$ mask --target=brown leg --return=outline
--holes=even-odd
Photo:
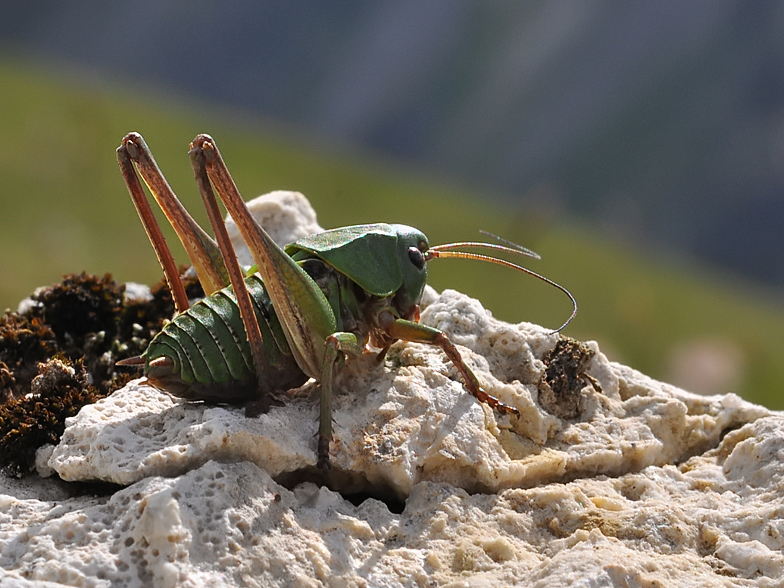
[[[437,329],[402,319],[395,319],[389,314],[390,319],[384,328],[391,337],[408,341],[427,343],[439,346],[462,375],[467,390],[479,401],[487,404],[492,408],[500,412],[519,416],[519,410],[503,403],[493,396],[484,391],[475,375],[464,362],[458,351],[444,333]]]
[[[237,299],[241,317],[245,328],[258,381],[259,389],[263,389],[265,375],[269,370],[267,356],[265,351],[260,327],[254,311],[250,295],[244,280],[244,273],[240,267],[233,247],[218,207],[216,198],[206,171],[204,153],[202,148],[192,146],[189,152],[197,183],[210,221],[216,236],[235,295]]]
[[[123,161],[119,161],[127,184],[131,173],[129,160],[134,162],[140,174],[177,234],[191,261],[204,290],[207,295],[223,288],[229,284],[228,274],[218,246],[190,215],[173,192],[156,163],[143,138],[137,133],[129,133],[123,140],[118,152],[118,159],[123,158],[126,162],[127,171],[123,166]],[[139,195],[144,196],[139,186]],[[138,199],[132,194],[135,204]],[[157,253],[159,248],[153,243]],[[148,210],[150,205],[145,204]],[[136,178],[135,183],[140,184]]]
[[[176,310],[179,314],[189,308],[189,303],[173,257],[145,195],[138,177],[132,165],[126,137],[117,151],[117,158],[124,180],[149,239],[155,251],[167,282],[171,290]],[[130,152],[134,151],[132,146]]]

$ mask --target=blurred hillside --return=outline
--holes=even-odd
[[[201,223],[206,225],[187,155],[188,142],[200,131],[213,133],[245,198],[274,189],[298,189],[309,197],[324,227],[382,221],[407,223],[424,230],[433,243],[476,238],[481,227],[535,249],[544,259],[527,265],[570,288],[580,304],[580,313],[564,334],[583,339],[597,339],[607,355],[652,375],[703,393],[733,391],[777,409],[784,406],[779,390],[784,389],[784,311],[780,299],[764,296],[746,283],[655,257],[623,240],[608,238],[592,226],[561,221],[529,203],[491,205],[493,192],[426,176],[396,163],[314,143],[257,118],[221,111],[197,102],[151,95],[134,84],[102,91],[80,79],[68,79],[21,60],[0,59],[0,209],[0,307],[12,307],[34,287],[58,281],[62,273],[111,271],[117,279],[151,283],[160,279],[160,271],[120,177],[114,152],[122,136],[130,130],[142,131],[175,191]],[[567,298],[544,284],[501,268],[457,260],[430,263],[431,283],[438,289],[455,288],[476,297],[499,318],[515,322],[525,320],[556,328],[571,311]],[[180,247],[174,247],[177,258],[185,260]]]
[[[389,155],[435,172],[485,187],[499,203],[589,221],[597,232],[625,239],[658,254],[690,256],[779,288],[784,285],[784,6],[775,0],[690,2],[655,0],[626,3],[598,0],[538,2],[447,0],[375,3],[362,0],[216,3],[187,0],[130,3],[58,2],[8,3],[0,20],[0,42],[13,51],[50,61],[65,79],[89,70],[92,82],[106,75],[168,89],[216,105],[241,109],[298,128],[330,145],[349,145]]]

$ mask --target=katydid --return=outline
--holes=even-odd
[[[502,414],[519,415],[519,411],[487,393],[443,331],[419,323],[419,304],[427,279],[427,262],[438,257],[457,257],[489,261],[512,267],[540,278],[567,294],[574,305],[572,314],[560,331],[576,314],[576,301],[566,289],[527,269],[502,259],[453,249],[479,247],[539,257],[509,241],[504,245],[476,242],[454,243],[431,247],[424,233],[409,226],[379,223],[338,228],[302,238],[281,249],[249,213],[211,137],[199,134],[192,143],[189,153],[200,192],[217,239],[217,245],[190,216],[171,190],[141,135],[130,132],[116,151],[123,177],[173,293],[177,315],[155,336],[142,356],[118,363],[142,366],[148,383],[177,397],[214,402],[258,401],[267,409],[271,392],[297,387],[312,377],[321,384],[320,413],[317,447],[317,467],[326,472],[330,467],[329,454],[332,435],[331,400],[334,380],[343,363],[368,351],[368,343],[380,362],[396,340],[422,342],[440,347],[462,376],[467,391]],[[174,262],[142,188],[137,171],[181,239],[207,296],[190,307]],[[220,214],[213,187],[235,221],[251,252],[258,272],[247,276],[239,266]]]

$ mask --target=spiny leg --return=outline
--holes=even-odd
[[[487,404],[492,408],[500,412],[520,416],[519,409],[503,403],[483,389],[476,376],[464,362],[457,349],[443,332],[434,328],[414,322],[402,319],[396,319],[388,312],[386,320],[382,320],[382,326],[391,337],[408,341],[427,343],[440,347],[460,373],[463,378],[467,390],[479,401]]]
[[[258,384],[260,390],[264,389],[266,375],[269,371],[269,364],[264,347],[260,326],[253,309],[253,304],[244,279],[244,275],[238,263],[234,249],[219,210],[215,196],[206,171],[203,150],[192,146],[189,153],[197,182],[209,219],[213,227],[238,304],[250,347]]]
[[[120,160],[120,165],[127,183],[132,172],[128,160],[135,162],[139,173],[166,216],[178,236],[190,259],[205,293],[209,295],[229,285],[229,279],[220,250],[213,239],[201,228],[186,210],[174,193],[160,170],[142,136],[137,133],[130,133],[123,138],[118,154],[118,159],[124,158],[126,166]],[[145,197],[144,202],[150,216],[152,215]],[[135,204],[138,198],[132,194]],[[139,186],[139,195],[144,196]],[[153,243],[157,253],[159,248]],[[134,183],[139,183],[137,178]]]
[[[134,152],[133,143],[128,142],[126,137],[117,151],[117,158],[125,182],[138,214],[157,256],[172,294],[176,311],[180,313],[186,311],[189,307],[188,299],[174,259],[142,188],[141,184],[131,162],[129,151]]]

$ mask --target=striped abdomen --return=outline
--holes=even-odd
[[[259,398],[267,391],[284,390],[301,385],[307,378],[296,363],[290,351],[280,324],[259,277],[254,275],[245,279],[252,300],[264,342],[267,367],[263,375],[263,387],[259,387],[247,338],[236,300],[231,287],[218,291],[193,305],[190,309],[176,316],[152,341],[143,355],[145,374],[151,384],[176,396],[192,400],[204,400],[216,402],[233,402]]]

